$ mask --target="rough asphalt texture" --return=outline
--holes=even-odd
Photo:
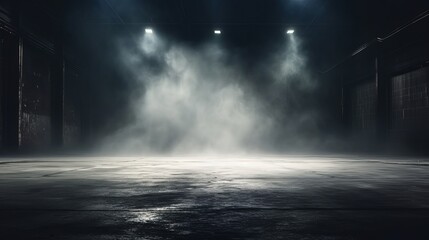
[[[394,158],[373,158],[350,156],[302,156],[209,157],[60,157],[38,158],[0,158],[0,239],[209,239],[429,239],[429,161]]]

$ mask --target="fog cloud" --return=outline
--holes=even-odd
[[[317,113],[306,106],[312,91],[317,87],[306,66],[306,59],[301,53],[299,40],[295,37],[291,36],[280,51],[267,55],[261,64],[250,70],[241,65],[240,56],[234,56],[219,43],[213,42],[197,47],[193,47],[167,41],[157,34],[142,34],[141,38],[134,41],[121,39],[117,44],[124,77],[134,84],[134,89],[129,96],[131,120],[116,132],[105,139],[102,149],[117,152],[157,154],[164,153],[182,153],[187,154],[208,153],[212,154],[243,153],[291,149],[314,144],[316,140],[309,134],[317,132]],[[261,74],[265,85],[263,90],[254,83],[260,81]],[[258,75],[254,72],[263,73]]]

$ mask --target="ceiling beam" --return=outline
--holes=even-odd
[[[111,10],[114,15],[119,21],[122,24],[126,24],[122,17],[121,17],[113,7],[109,0],[104,0],[104,1],[106,4]]]

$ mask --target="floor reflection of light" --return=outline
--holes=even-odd
[[[131,216],[132,215],[129,219],[129,221],[139,223],[143,223],[158,222],[162,220],[162,215],[166,212],[171,211],[177,209],[177,207],[173,206],[169,206],[167,207],[163,207],[149,208],[139,211],[135,211],[131,212]]]
[[[154,222],[160,219],[159,212],[151,211],[146,211],[144,212],[132,212],[133,217],[128,220],[132,222],[143,223]]]

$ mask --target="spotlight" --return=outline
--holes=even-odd
[[[286,33],[290,35],[294,33],[295,32],[294,29],[288,29]]]
[[[146,28],[145,31],[145,33],[152,34],[153,33],[153,29],[151,28]]]
[[[221,30],[217,29],[215,31],[214,29],[214,34],[219,35],[222,33]]]

